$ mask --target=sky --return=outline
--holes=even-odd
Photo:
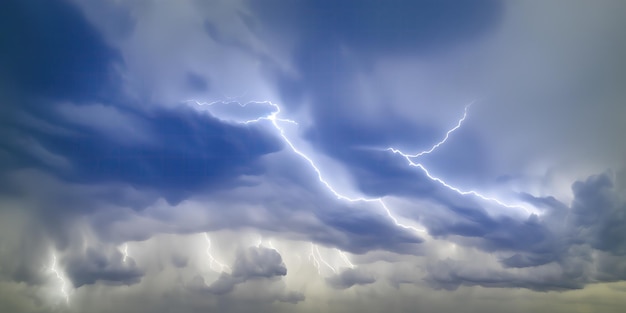
[[[626,2],[619,0],[496,1],[259,0],[101,1],[82,0],[6,1],[0,10],[0,312],[10,312],[546,312],[622,312],[626,299],[626,87]]]

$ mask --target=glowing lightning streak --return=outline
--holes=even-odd
[[[67,291],[66,290],[66,282],[65,280],[59,272],[57,268],[57,260],[56,255],[53,254],[53,261],[50,270],[56,274],[57,279],[61,281],[61,292],[65,298],[66,304],[69,304],[69,295]]]
[[[381,198],[352,198],[339,194],[323,177],[320,171],[312,160],[302,152],[298,150],[286,136],[283,128],[278,125],[277,121],[284,121],[298,125],[295,121],[283,119],[277,119],[276,117],[280,112],[280,107],[272,102],[258,102],[261,103],[266,103],[272,106],[276,109],[273,113],[266,117],[261,117],[254,120],[247,121],[243,123],[257,122],[264,119],[270,120],[283,139],[290,147],[293,151],[307,161],[316,172],[320,182],[338,198],[352,202],[378,202],[384,209],[389,217],[396,225],[406,229],[410,229],[419,232],[425,232],[424,230],[407,225],[401,224],[386,205]],[[399,154],[405,158],[410,166],[418,167],[425,173],[428,178],[439,183],[447,188],[456,192],[462,195],[472,195],[484,200],[496,203],[502,207],[522,209],[528,213],[532,213],[526,206],[507,204],[495,198],[485,196],[473,190],[467,191],[463,191],[456,187],[450,185],[441,179],[432,175],[422,164],[413,162],[410,158],[418,157],[432,152],[441,145],[446,142],[452,132],[459,128],[467,116],[467,111],[472,102],[466,106],[463,117],[458,121],[456,126],[447,132],[443,140],[434,145],[431,149],[412,155],[404,153],[400,150],[392,148],[387,149],[395,154]]]
[[[490,197],[485,196],[473,190],[465,191],[458,188],[450,185],[441,179],[432,175],[421,163],[416,163],[411,160],[409,155],[405,154],[398,150],[394,150],[393,152],[402,156],[406,159],[410,166],[416,167],[422,170],[427,177],[434,181],[435,181],[449,189],[454,191],[462,195],[472,195],[486,201],[493,202],[503,207],[510,208],[521,209],[528,213],[532,213],[531,209],[521,205],[507,204],[496,198]]]
[[[314,245],[315,251],[317,254],[317,255],[324,265],[331,269],[336,275],[337,271],[337,270],[326,261],[322,256],[317,245]]]
[[[278,252],[279,252],[278,250],[273,244],[271,240],[269,240],[268,243],[270,248]]]
[[[212,270],[214,269],[213,265],[216,264],[219,266],[219,271],[224,272],[224,269],[229,269],[227,270],[232,271],[230,267],[216,260],[213,256],[211,252],[211,245],[212,247],[211,241],[207,233],[204,233],[205,238],[208,244],[207,250],[206,251],[210,261],[209,265]]]
[[[431,153],[447,141],[451,133],[458,129],[466,118],[469,106],[474,103],[473,102],[466,106],[462,117],[453,128],[448,131],[443,139],[431,147],[431,149],[414,154],[409,154],[405,153],[400,150],[391,147],[386,149],[386,151],[390,151],[396,154],[398,154],[405,158],[409,165],[421,169],[426,176],[430,179],[437,182],[443,186],[462,195],[471,195],[486,201],[495,203],[503,207],[510,208],[521,209],[530,214],[532,211],[527,207],[520,205],[508,204],[496,198],[485,196],[478,192],[473,190],[465,191],[451,185],[450,185],[441,179],[432,175],[421,163],[415,163],[412,159]]]
[[[326,261],[322,256],[317,245],[311,243],[311,251],[309,257],[313,261],[314,265],[317,269],[319,274],[321,275],[321,264],[325,265],[327,267],[331,270],[336,274],[337,270]]]
[[[309,255],[309,260],[311,260],[312,261],[314,266],[317,268],[318,274],[319,275],[321,275],[321,267],[320,262],[316,256],[315,253],[314,248],[315,246],[312,242],[311,244],[311,251]]]
[[[273,244],[271,240],[268,240],[267,242],[267,246],[271,249],[276,251],[279,252],[278,250]],[[263,244],[263,239],[260,235],[259,239],[259,243],[258,241],[257,247],[261,247]]]
[[[129,244],[125,243],[122,250],[123,254],[123,262],[126,263],[128,256],[128,245]]]
[[[465,106],[464,113],[461,119],[457,123],[454,127],[447,131],[445,137],[440,141],[435,144],[428,150],[423,151],[416,154],[402,154],[406,157],[411,158],[417,158],[423,155],[429,154],[436,150],[440,146],[444,144],[448,139],[451,133],[452,133],[462,126],[462,124],[467,117],[468,109],[474,102],[474,101]],[[394,153],[400,153],[400,150],[395,149],[391,147],[386,149],[386,151],[391,151]]]
[[[342,259],[350,268],[354,269],[355,267],[356,266],[352,263],[344,252],[338,249],[336,249]]]

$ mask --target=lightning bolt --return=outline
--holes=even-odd
[[[280,253],[278,249],[274,246],[271,240],[269,240],[268,243],[270,248]]]
[[[209,265],[212,270],[216,270],[214,268],[214,264],[215,264],[219,267],[218,271],[223,272],[227,269],[232,272],[232,270],[229,266],[218,261],[214,258],[211,252],[211,250],[212,244],[209,236],[208,233],[204,233],[204,236],[207,242],[208,247],[207,248],[206,252],[208,256],[210,261]]]
[[[309,256],[309,258],[317,269],[318,270],[318,274],[321,275],[321,265],[323,264],[336,274],[337,270],[324,259],[319,250],[319,247],[311,242],[311,248]]]
[[[240,122],[242,124],[248,124],[257,123],[263,121],[269,121],[277,131],[279,135],[291,150],[294,153],[303,159],[314,170],[320,183],[326,187],[337,199],[352,202],[378,203],[380,207],[384,210],[389,219],[397,226],[409,230],[420,233],[427,232],[423,229],[401,223],[394,215],[382,198],[367,198],[363,197],[353,198],[342,194],[335,189],[324,177],[321,171],[310,157],[296,147],[286,134],[285,130],[280,123],[287,123],[297,125],[299,124],[291,119],[279,118],[281,109],[279,105],[269,101],[253,101],[242,103],[233,100],[225,101],[203,102],[195,100],[188,100],[184,102],[192,102],[199,106],[211,106],[217,104],[236,104],[242,107],[249,105],[266,105],[272,107],[273,111],[267,115]],[[506,203],[496,198],[486,196],[474,190],[463,190],[447,183],[442,179],[433,175],[420,163],[413,162],[413,159],[432,153],[439,147],[445,143],[453,132],[460,128],[467,117],[469,107],[475,102],[472,102],[465,106],[463,117],[459,119],[454,127],[447,131],[443,139],[434,144],[430,149],[414,154],[409,154],[392,147],[385,149],[401,156],[407,161],[410,166],[418,168],[431,180],[463,196],[473,196],[483,200],[498,204],[500,206],[513,209],[522,209],[529,213],[531,211],[525,206]],[[320,262],[335,270],[322,259],[316,246],[312,244],[312,250],[309,256],[320,272]],[[350,264],[346,257],[344,261]]]
[[[123,246],[122,250],[123,256],[123,263],[126,263],[127,261],[128,255],[129,257],[128,252],[128,245],[126,242]]]
[[[468,195],[474,196],[485,201],[495,203],[500,206],[512,209],[519,209],[524,210],[527,214],[535,213],[539,213],[526,206],[515,204],[508,204],[503,201],[493,197],[486,196],[474,190],[462,190],[447,183],[443,180],[433,175],[420,163],[416,163],[411,160],[411,156],[406,154],[399,150],[393,149],[392,151],[396,154],[398,154],[405,158],[410,166],[418,168],[430,179],[451,190],[461,195],[467,196]]]
[[[516,204],[510,204],[493,197],[486,196],[474,190],[462,190],[447,183],[444,180],[433,175],[423,166],[423,164],[414,162],[413,159],[415,159],[433,152],[447,141],[451,133],[452,133],[461,127],[467,116],[469,107],[474,103],[474,101],[465,106],[464,113],[455,126],[446,132],[444,138],[435,144],[430,149],[414,154],[408,154],[396,148],[390,147],[385,150],[401,156],[406,160],[409,166],[419,168],[428,178],[457,193],[465,196],[470,195],[486,201],[498,204],[500,206],[512,209],[521,209],[525,211],[529,214],[534,213],[539,213],[525,206]]]
[[[355,267],[355,266],[349,259],[345,253],[339,249],[335,248],[335,249],[339,254],[342,260],[352,269],[356,268]]]
[[[69,295],[66,289],[66,282],[62,275],[60,273],[57,267],[57,259],[55,254],[53,254],[52,257],[52,263],[50,267],[50,270],[56,275],[57,279],[61,281],[61,290],[60,290],[63,295],[65,299],[66,304],[69,304]]]
[[[464,111],[462,118],[460,118],[455,126],[446,132],[444,138],[435,144],[429,149],[420,152],[415,154],[406,154],[402,153],[402,155],[408,158],[418,158],[424,155],[429,154],[433,152],[447,141],[450,135],[459,128],[460,128],[462,124],[465,120],[467,116],[469,107],[476,101],[473,101],[465,106]],[[392,151],[394,153],[400,153],[400,150],[395,149],[390,147],[384,150],[388,151]]]
[[[267,240],[267,247],[280,253],[276,247],[273,244],[271,240]],[[261,247],[262,246],[264,241],[262,236],[259,236],[259,240],[257,244],[257,248]]]
[[[317,245],[313,245],[315,252],[319,258],[319,259],[324,265],[330,269],[336,274],[337,272],[337,270],[326,261],[322,256]]]
[[[319,275],[321,275],[321,266],[320,262],[315,254],[314,245],[311,241],[311,249],[308,258],[312,261],[313,265],[317,268],[318,274]]]
[[[333,273],[337,274],[338,270],[329,263],[329,262],[324,259],[319,249],[319,246],[314,244],[311,241],[311,248],[309,258],[317,269],[319,274],[321,275],[321,266],[322,264],[329,268]],[[337,248],[333,249],[338,253],[340,257],[347,265],[349,267],[353,269],[355,266],[349,259],[345,253]]]

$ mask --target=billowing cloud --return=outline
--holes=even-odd
[[[112,255],[110,257],[105,254],[102,248],[98,249],[90,247],[86,249],[82,255],[74,255],[71,259],[67,261],[68,275],[72,281],[73,286],[77,288],[85,284],[93,284],[99,281],[114,283],[129,284],[138,283],[143,273],[137,269],[132,259],[126,260],[119,251],[108,249]]]
[[[339,274],[331,277],[326,280],[333,287],[339,289],[344,289],[349,288],[355,285],[365,285],[374,283],[376,281],[374,277],[370,274],[362,271],[358,269],[347,269]]]

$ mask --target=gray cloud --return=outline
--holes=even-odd
[[[232,275],[235,277],[240,277],[245,280],[256,277],[263,277],[267,278],[277,276],[284,276],[287,274],[287,270],[284,265],[280,254],[275,250],[261,247],[257,248],[252,247],[238,253],[237,258],[233,266],[233,270]]]
[[[196,290],[207,291],[214,294],[220,295],[229,293],[233,291],[235,286],[254,279],[269,279],[287,275],[287,270],[279,254],[276,250],[259,247],[251,247],[245,250],[239,250],[232,268],[232,273],[222,273],[217,280],[207,286],[202,277],[197,276],[190,282],[190,288]]]
[[[521,287],[539,290],[555,290],[581,288],[586,284],[599,281],[613,281],[624,275],[618,258],[623,255],[623,236],[620,231],[626,224],[621,217],[626,210],[624,199],[619,197],[623,192],[622,182],[617,182],[615,173],[607,172],[573,183],[572,188],[574,199],[566,215],[559,214],[559,218],[551,218],[551,211],[541,218],[535,217],[529,229],[525,225],[517,235],[513,225],[507,225],[507,233],[512,235],[519,244],[514,244],[500,235],[483,234],[479,238],[488,246],[499,245],[496,249],[487,248],[488,251],[519,251],[511,256],[500,260],[505,269],[478,274],[478,269],[470,269],[459,262],[449,260],[430,268],[429,280],[446,289],[455,288],[461,285],[478,285],[490,287]],[[551,198],[546,198],[540,203],[548,203],[561,213],[564,205]],[[525,268],[522,273],[510,271],[505,268]]]
[[[327,279],[328,284],[337,289],[346,289],[356,285],[366,285],[374,283],[376,280],[372,274],[359,269],[347,269]]]
[[[67,258],[65,264],[68,269],[68,274],[72,281],[75,288],[78,288],[86,284],[93,284],[99,281],[107,283],[131,285],[139,282],[144,273],[137,268],[133,258],[128,258],[125,263],[122,255],[119,251],[110,249],[103,249],[103,247],[88,247],[83,253],[77,254],[73,254]]]
[[[574,197],[570,214],[567,218],[577,236],[577,240],[588,243],[595,249],[606,251],[616,255],[624,255],[626,251],[626,232],[624,228],[626,224],[626,202],[621,196],[626,190],[621,186],[617,186],[613,173],[605,173],[592,176],[586,180],[577,182],[572,186]]]
[[[279,253],[275,250],[262,247],[250,247],[247,249],[238,251],[235,261],[232,267],[232,273],[221,273],[217,280],[207,285],[204,279],[199,276],[195,276],[188,285],[189,289],[195,292],[208,293],[220,296],[227,295],[235,292],[236,287],[240,289],[240,292],[245,292],[246,287],[253,285],[255,289],[260,288],[268,289],[264,291],[257,290],[258,293],[270,293],[265,299],[295,304],[306,299],[303,294],[295,291],[286,291],[281,288],[277,290],[273,286],[281,281],[277,278],[287,275],[287,270]]]

